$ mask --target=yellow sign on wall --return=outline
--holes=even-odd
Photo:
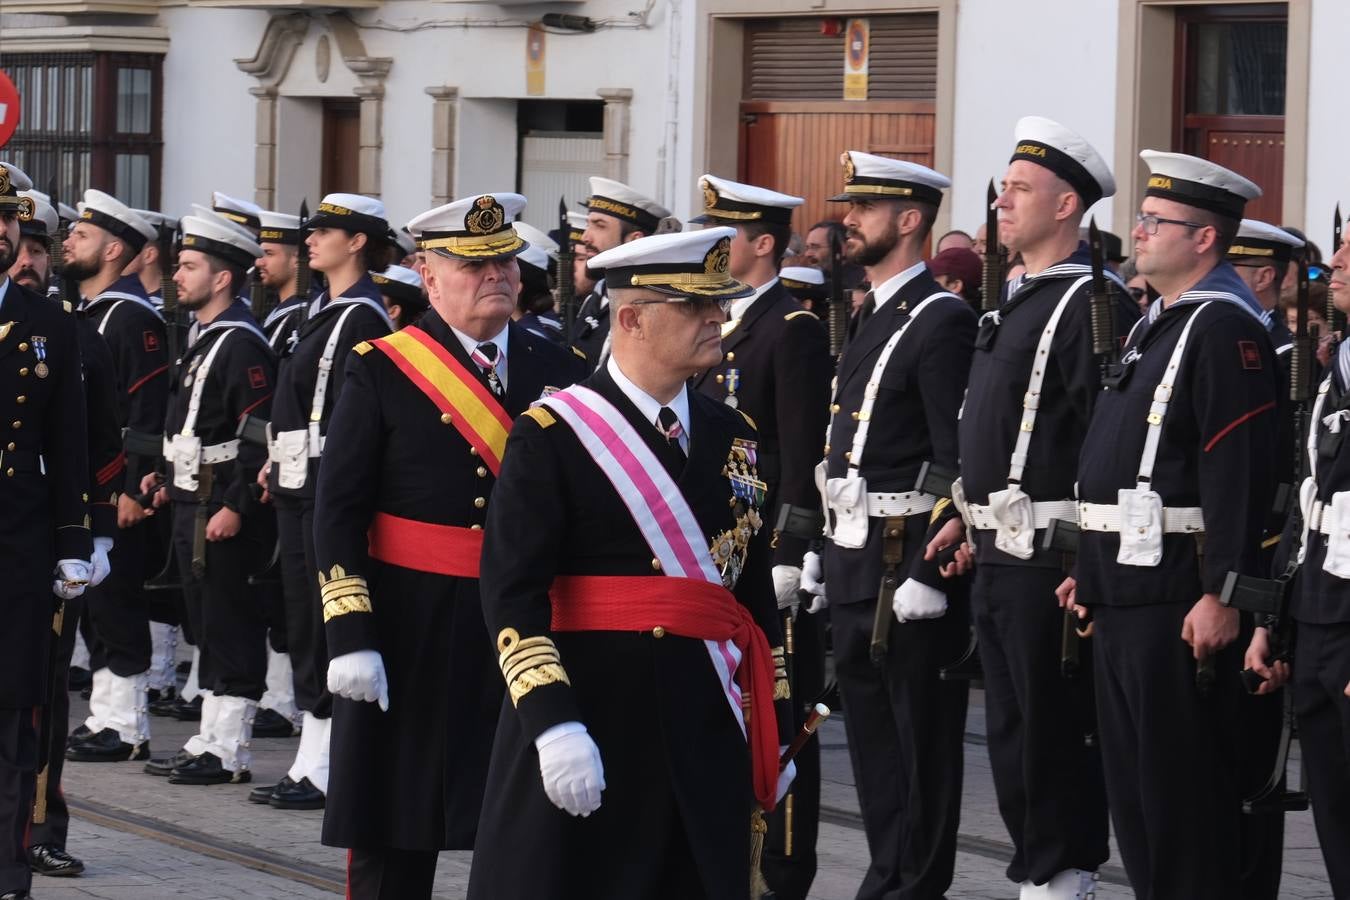
[[[845,58],[843,99],[864,101],[868,99],[868,63],[870,39],[869,20],[864,18],[849,19],[845,31]]]
[[[541,96],[545,94],[545,33],[540,23],[533,23],[527,31],[526,92],[528,96]]]

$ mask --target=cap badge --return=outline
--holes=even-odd
[[[706,255],[704,260],[705,274],[725,276],[729,273],[730,238],[722,238],[713,245]]]
[[[10,178],[8,170],[2,166],[0,166],[0,194],[8,193],[10,189]]]
[[[18,219],[23,222],[27,222],[32,221],[36,213],[36,205],[34,200],[29,197],[20,197],[18,205]]]
[[[855,176],[855,167],[850,154],[847,151],[842,154],[841,161],[844,167],[844,180],[846,184],[853,183]]]
[[[504,208],[490,195],[485,195],[475,199],[475,209],[468,214],[465,219],[465,225],[468,233],[482,235],[491,234],[501,230],[505,220]]]
[[[705,208],[710,210],[716,208],[718,197],[717,191],[705,180],[702,184],[704,203]]]

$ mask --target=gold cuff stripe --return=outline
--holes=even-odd
[[[560,683],[570,685],[570,681],[561,664],[552,663],[526,671],[509,685],[509,692],[514,706],[520,699],[536,688],[556,683]]]
[[[523,672],[529,669],[551,663],[560,663],[560,657],[556,651],[541,651],[513,660],[502,669],[505,679],[508,683],[514,680]]]
[[[775,680],[773,692],[773,699],[774,701],[791,699],[791,693],[790,686],[786,678],[780,677]]]
[[[324,602],[323,611],[324,621],[326,624],[330,620],[349,613],[373,613],[369,595],[354,595],[335,597]]]

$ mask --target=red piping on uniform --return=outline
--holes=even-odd
[[[353,850],[349,848],[347,856],[346,888],[345,895],[346,900],[352,900],[351,883],[351,874],[353,854]]]
[[[115,458],[96,473],[96,483],[101,486],[111,482],[125,467],[126,458],[124,452],[119,452]]]
[[[1219,442],[1233,430],[1245,422],[1264,412],[1274,409],[1277,402],[1272,401],[1244,414],[1220,430],[1204,447],[1204,452],[1208,452]]]
[[[127,391],[128,396],[136,391],[152,378],[158,375],[166,373],[169,367],[165,365],[149,373],[130,386]]]
[[[268,394],[256,401],[241,412],[239,416],[240,419],[249,414],[260,405],[271,397],[271,393]]]

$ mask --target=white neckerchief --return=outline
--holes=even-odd
[[[606,364],[607,371],[617,386],[637,408],[641,414],[654,428],[658,427],[657,423],[660,409],[664,406],[670,408],[676,415],[682,429],[679,439],[681,448],[687,453],[690,439],[690,417],[687,387],[679,392],[668,404],[662,404],[633,383],[621,370],[615,358],[611,355]]]
[[[479,345],[485,343],[494,343],[497,347],[498,353],[495,362],[495,367],[504,391],[507,386],[507,368],[506,364],[508,349],[509,321],[497,335],[489,339],[481,341],[475,339],[447,324],[464,349],[466,354],[471,358]]]
[[[745,314],[761,296],[778,283],[779,279],[776,275],[768,281],[755,289],[753,295],[733,301],[729,315],[729,321],[736,321],[742,318]]]
[[[874,285],[872,291],[874,302],[874,313],[878,312],[911,280],[926,269],[925,262],[921,261],[902,271],[879,285]]]

